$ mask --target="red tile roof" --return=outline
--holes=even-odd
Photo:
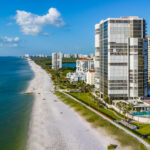
[[[89,70],[89,72],[95,72],[95,70]]]
[[[91,60],[91,58],[82,58],[80,59],[77,60],[86,61]]]

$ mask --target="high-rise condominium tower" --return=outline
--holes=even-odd
[[[145,21],[143,18],[135,17],[123,17],[119,18],[110,18],[103,20],[98,24],[95,25],[95,72],[96,70],[95,77],[95,86],[100,92],[102,97],[106,95],[111,98],[118,99],[132,99],[147,96],[147,86],[148,86],[147,82],[148,78],[147,63],[147,40],[145,37]]]
[[[147,37],[148,43],[148,80],[150,80],[150,37]]]
[[[58,53],[52,53],[52,69],[58,70],[58,69],[62,68],[62,53],[60,52]]]

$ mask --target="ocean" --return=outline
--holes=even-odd
[[[33,95],[25,95],[24,93],[28,87],[28,83],[31,81],[34,76],[34,75],[26,59],[25,58],[13,57],[0,57],[0,150],[25,150],[26,143],[27,139],[28,128],[30,115],[32,107],[33,99]]]

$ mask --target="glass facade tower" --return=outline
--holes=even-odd
[[[103,20],[98,24],[95,25],[95,72],[96,70],[95,77],[95,88],[100,91],[102,97],[105,95],[113,99],[132,99],[147,96],[148,86],[148,80],[147,55],[148,57],[147,48],[147,40],[145,37],[146,32],[145,29],[145,21],[143,18],[135,17],[123,17],[119,18],[108,18],[107,20]]]
[[[150,82],[150,37],[147,37],[148,43],[148,79]]]

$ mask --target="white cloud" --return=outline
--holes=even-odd
[[[16,47],[20,46],[16,43],[15,43],[8,45],[8,47]]]
[[[19,42],[20,40],[20,38],[19,37],[15,37],[13,38],[5,36],[6,37],[2,37],[2,40],[5,42]]]
[[[20,38],[18,37],[13,37],[3,36],[5,37],[0,37],[0,47],[18,47],[19,46]]]
[[[22,32],[27,35],[36,35],[40,33],[45,25],[52,25],[57,27],[61,27],[65,25],[64,21],[63,20],[59,11],[55,8],[50,8],[47,14],[46,14],[42,16],[38,16],[40,15],[33,14],[29,12],[17,10],[16,19],[17,24],[21,27]]]

